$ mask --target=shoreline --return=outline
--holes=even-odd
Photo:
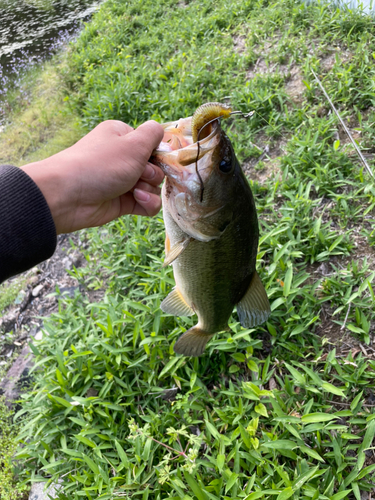
[[[79,122],[79,116],[66,104],[64,94],[64,84],[61,72],[65,64],[67,54],[66,50],[57,54],[50,60],[44,63],[39,69],[37,75],[32,76],[29,85],[29,97],[25,102],[21,102],[10,116],[10,123],[0,130],[0,164],[13,164],[17,166],[46,158],[70,146],[79,140],[85,133]]]

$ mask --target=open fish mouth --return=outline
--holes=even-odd
[[[221,134],[221,127],[218,119],[208,126],[210,126],[209,135],[195,143],[193,139],[191,124],[192,116],[172,122],[162,124],[165,131],[163,139],[157,149],[153,151],[152,157],[152,161],[159,166],[167,177],[174,179],[180,179],[189,173],[191,175],[212,168],[212,163],[210,159],[215,149],[220,142]]]

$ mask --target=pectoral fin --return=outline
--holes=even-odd
[[[165,267],[173,262],[176,258],[180,256],[184,250],[185,250],[192,239],[193,238],[187,238],[175,244],[172,248],[167,248],[171,246],[170,245],[168,236],[167,235],[166,246],[166,257],[165,259],[162,267]]]
[[[237,305],[237,311],[241,325],[246,328],[250,328],[259,325],[266,321],[270,314],[270,304],[264,287],[256,271],[254,271],[250,284],[245,294],[241,300]]]
[[[194,314],[194,310],[186,303],[183,297],[179,291],[176,286],[162,302],[160,306],[163,312],[176,316],[190,316]]]

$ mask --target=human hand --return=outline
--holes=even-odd
[[[157,214],[161,208],[160,190],[159,186],[164,176],[161,169],[148,161],[152,152],[159,144],[163,138],[164,130],[157,122],[151,121],[144,123],[135,130],[128,125],[120,121],[109,120],[101,123],[73,146],[47,159],[21,167],[34,181],[41,190],[49,206],[55,223],[57,234],[66,233],[87,227],[92,227],[102,225],[124,214],[153,215]]]

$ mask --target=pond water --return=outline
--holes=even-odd
[[[373,14],[375,10],[375,4],[374,0],[338,0],[337,5],[343,7],[348,7],[351,9],[360,9],[360,11],[366,14]]]
[[[7,94],[11,89],[19,88],[22,93],[22,78],[27,70],[44,61],[75,36],[97,8],[100,2],[95,0],[0,0],[0,127],[3,125],[7,111]]]

